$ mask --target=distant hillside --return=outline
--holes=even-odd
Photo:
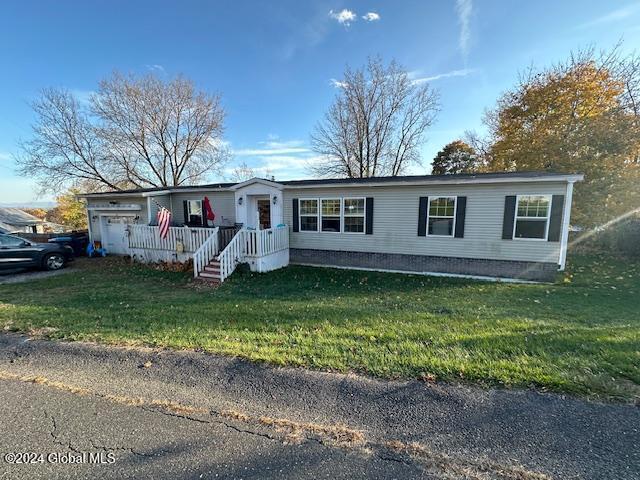
[[[50,209],[55,207],[56,203],[52,201],[35,201],[33,202],[0,202],[0,207],[18,208],[22,209],[23,208],[35,208]]]

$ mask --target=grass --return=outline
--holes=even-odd
[[[218,289],[195,288],[188,273],[164,272],[114,259],[82,260],[80,271],[20,284],[0,285],[0,327],[9,330],[43,332],[54,338],[194,349],[245,357],[252,360],[340,371],[355,371],[386,378],[470,381],[489,385],[524,386],[583,395],[637,402],[640,398],[640,261],[571,256],[571,271],[555,285],[486,283],[468,280],[292,266],[266,275],[239,271]]]

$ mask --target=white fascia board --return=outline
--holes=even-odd
[[[127,193],[121,192],[104,192],[106,193],[84,194],[79,194],[75,196],[78,198],[91,199],[95,199],[115,197],[125,196],[130,197],[143,197],[143,192],[131,192]]]
[[[223,187],[199,187],[195,186],[192,188],[183,188],[170,190],[168,193],[174,194],[187,193],[207,192],[212,191],[229,191],[231,188]]]
[[[281,190],[286,187],[283,184],[255,177],[246,181],[237,184],[230,187],[229,189],[234,191],[244,187],[252,184],[257,183],[275,188]]]
[[[142,210],[142,206],[134,204],[127,204],[125,205],[114,206],[98,205],[94,205],[87,207],[87,210],[112,211],[138,211]]]
[[[163,191],[144,192],[140,195],[143,197],[150,197],[157,196],[166,195],[171,193],[170,190],[161,190]]]

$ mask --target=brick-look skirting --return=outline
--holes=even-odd
[[[553,281],[558,269],[558,265],[554,263],[464,258],[384,253],[358,252],[291,248],[290,253],[290,262],[295,263],[332,266],[354,267],[387,270],[397,270],[411,272],[433,272],[520,279],[536,281]]]

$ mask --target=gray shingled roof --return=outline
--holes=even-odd
[[[317,185],[346,183],[350,184],[359,183],[365,184],[370,183],[396,183],[409,182],[413,183],[422,181],[427,182],[436,182],[444,180],[467,179],[494,179],[514,177],[521,178],[542,178],[566,174],[547,172],[499,172],[492,173],[433,175],[390,176],[382,177],[353,178],[321,179],[293,180],[276,182],[289,186],[298,186]]]
[[[11,226],[28,226],[43,223],[42,220],[18,208],[10,208],[0,207],[0,223]]]
[[[471,179],[485,180],[509,178],[530,178],[534,179],[570,175],[572,174],[546,172],[499,172],[495,173],[460,174],[438,175],[421,175],[354,178],[334,178],[275,181],[268,179],[262,179],[291,187],[302,186],[345,184],[371,184],[408,182],[412,183],[421,182],[427,183],[460,179]],[[87,193],[86,195],[117,195],[134,194],[162,191],[178,191],[188,189],[226,189],[243,182],[236,183],[216,183],[187,186],[147,188],[105,192]]]
[[[240,182],[230,183],[216,183],[184,186],[162,187],[158,187],[135,189],[120,190],[116,191],[86,193],[81,195],[102,195],[125,194],[133,194],[164,191],[178,191],[188,189],[200,188],[205,189],[220,189],[229,188]]]

